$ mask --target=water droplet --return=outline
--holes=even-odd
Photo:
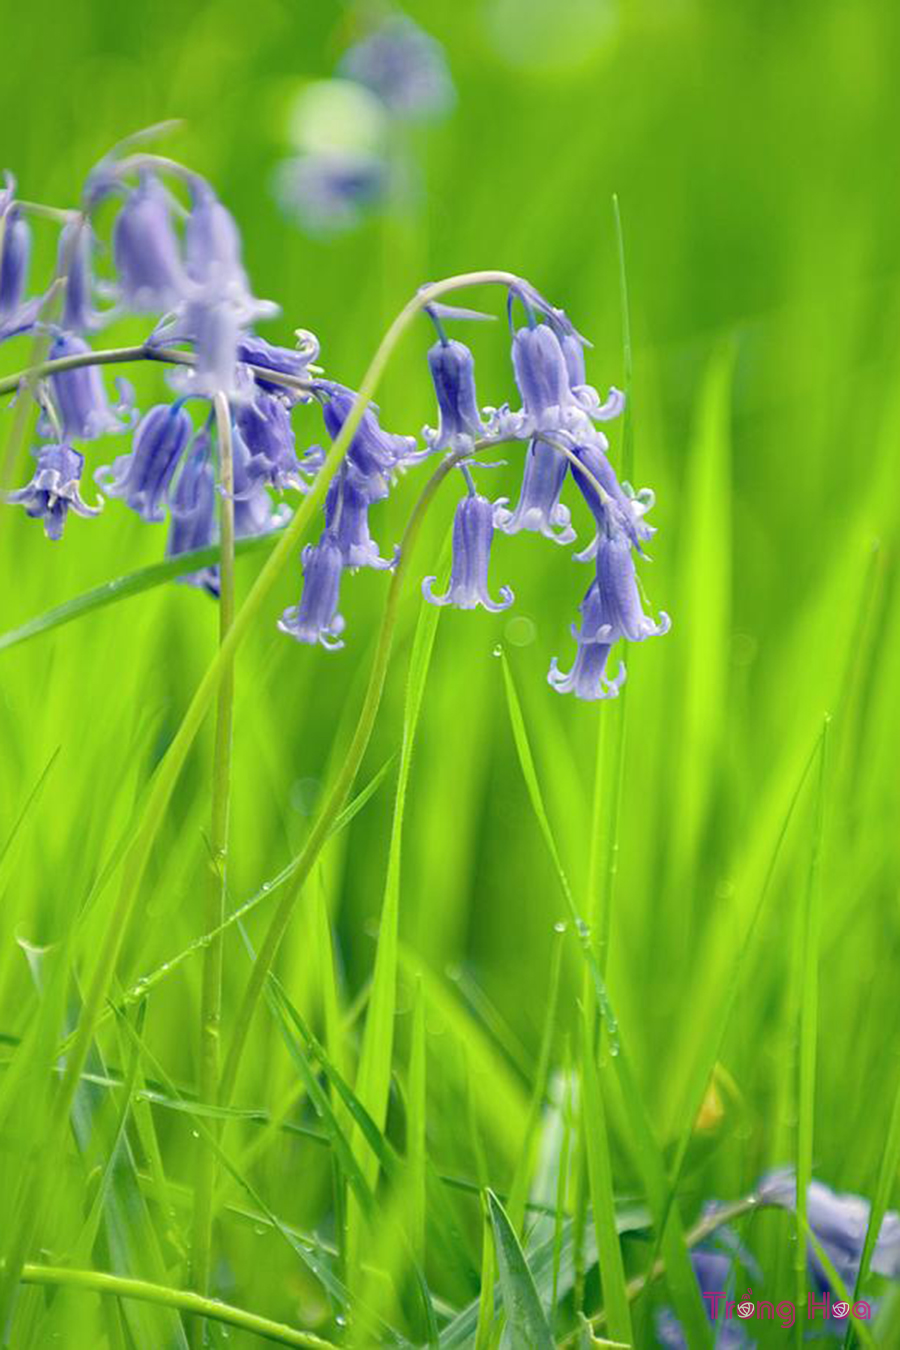
[[[272,887],[272,883],[269,881],[267,881],[262,884],[261,890],[264,892],[268,892]]]
[[[518,647],[525,647],[534,643],[537,633],[536,626],[532,619],[524,615],[516,615],[508,620],[504,628],[504,637],[512,645]]]
[[[554,931],[558,933],[564,933],[567,929],[567,925],[565,921],[559,920],[554,925]]]
[[[502,644],[498,643],[493,647],[492,655],[496,658],[500,658],[503,654],[503,649]]]

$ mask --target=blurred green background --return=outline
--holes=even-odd
[[[833,716],[822,895],[821,1014],[815,1169],[834,1186],[872,1192],[898,1072],[900,656],[895,563],[899,511],[900,9],[890,4],[576,0],[434,0],[405,8],[444,44],[459,94],[454,114],[416,137],[422,176],[418,201],[329,242],[306,238],[278,213],[269,185],[287,146],[288,105],[304,80],[329,76],[352,30],[342,6],[277,2],[124,6],[109,0],[1,4],[0,156],[29,200],[74,205],[85,171],[123,134],[165,118],[185,119],[165,150],[208,176],[241,224],[253,288],[284,307],[264,335],[287,343],[295,326],[316,331],[328,375],[356,385],[385,326],[419,283],[470,268],[501,267],[529,277],[592,341],[587,375],[601,390],[624,379],[612,193],[621,200],[633,324],[636,484],[655,488],[657,534],[642,576],[653,606],[672,613],[672,634],[629,651],[628,723],[610,982],[640,1080],[664,1146],[681,1125],[686,1073],[759,893],[792,795],[828,711]],[[517,592],[509,615],[442,615],[412,772],[403,857],[400,927],[412,970],[421,966],[454,1004],[467,1034],[435,1003],[429,1012],[430,1152],[444,1170],[473,1178],[477,1169],[460,1115],[467,1077],[474,1082],[495,1184],[508,1185],[544,1019],[552,929],[564,907],[517,763],[494,645],[502,642],[518,686],[552,824],[584,910],[597,726],[620,710],[557,697],[545,682],[552,654],[567,668],[574,650],[568,631],[586,580],[568,552],[532,535],[496,540],[491,575]],[[21,1035],[35,999],[19,942],[57,943],[111,850],[214,650],[217,614],[203,594],[171,584],[0,655],[0,833],[8,833],[54,749],[60,752],[2,874],[1,1029]],[[299,594],[299,562],[238,659],[231,890],[239,901],[277,872],[302,844],[322,784],[352,728],[387,587],[374,572],[345,580],[346,650],[335,655],[294,645],[274,630],[277,614]],[[811,855],[812,792],[807,785],[790,822],[722,1053],[725,1106],[683,1187],[683,1212],[692,1217],[704,1196],[737,1196],[766,1166],[793,1156],[786,1076],[796,1051],[791,948]],[[55,547],[18,511],[2,518],[2,629],[162,555],[165,535],[112,501],[96,523],[73,519]],[[180,784],[120,972],[126,984],[168,959],[202,931],[197,899],[208,807],[208,732]],[[392,807],[391,778],[328,853],[321,878],[335,921],[348,1003],[371,977]],[[193,1083],[199,965],[189,962],[150,1000],[147,1042],[177,1082]],[[258,1163],[258,1182],[293,1221],[315,1224],[327,1200],[327,1172],[309,1147],[283,1140]],[[386,427],[413,433],[433,418],[423,321],[393,363],[379,397]],[[364,780],[398,749],[409,638],[420,607],[412,584]],[[274,1107],[290,1090],[294,1070],[263,1014],[238,1096]],[[220,1269],[223,1292],[290,1318],[301,1294],[258,1271],[234,1238]],[[298,1004],[317,1014],[312,884],[281,953],[280,970]],[[485,404],[513,397],[504,322],[471,334]],[[574,942],[567,954],[553,1063],[562,1063],[576,1023],[581,974]],[[383,549],[397,540],[417,490],[411,473],[372,521]],[[433,510],[414,571],[433,572],[455,503],[451,484]],[[158,1129],[174,1176],[190,1177],[190,1124],[161,1112]],[[227,1009],[233,1010],[248,964],[235,934],[227,943]],[[483,491],[516,495],[519,466],[480,472]],[[305,444],[322,436],[316,411],[299,409],[294,421]],[[134,376],[144,406],[166,389],[156,371]],[[410,999],[404,983],[397,1031],[405,1064]],[[102,904],[78,937],[89,952],[105,919]],[[238,563],[242,593],[260,567],[258,554]],[[122,450],[111,440],[91,450],[93,468]],[[27,359],[12,344],[2,351],[4,374]],[[622,1160],[616,1189],[637,1185]],[[570,493],[580,537],[588,520]]]

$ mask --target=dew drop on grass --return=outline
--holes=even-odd
[[[497,643],[493,648],[492,655],[496,658],[502,657],[503,652],[503,648],[501,643]]]
[[[554,923],[554,931],[558,933],[564,933],[567,929],[567,925],[565,921],[561,920]]]

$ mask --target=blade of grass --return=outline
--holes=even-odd
[[[84,617],[101,609],[166,584],[178,577],[220,562],[222,550],[218,543],[201,549],[193,550],[135,570],[90,589],[59,605],[53,607],[23,624],[0,635],[0,651],[4,651]],[[250,537],[237,541],[234,552],[238,557],[272,548],[283,531],[282,527],[267,534]]]
[[[417,727],[441,609],[422,601],[410,657],[397,785],[391,831],[387,872],[381,913],[373,979],[356,1080],[356,1095],[379,1128],[383,1127],[386,1115],[392,1063],[397,982],[401,847],[406,798]],[[361,1239],[360,1219],[351,1200],[348,1209],[348,1248],[349,1270],[354,1271]],[[377,1176],[377,1163],[369,1154],[363,1160],[364,1174],[373,1186]]]
[[[424,1003],[421,981],[417,979],[414,992],[412,1032],[408,1075],[407,1114],[407,1164],[410,1175],[410,1228],[412,1248],[419,1262],[424,1264],[426,1247],[426,1218],[427,1208],[426,1185],[427,1143],[427,1073]]]
[[[596,997],[609,1041],[610,1062],[614,1067],[631,1133],[629,1143],[643,1180],[651,1213],[662,1235],[663,1250],[672,1296],[681,1320],[691,1341],[704,1348],[709,1345],[709,1328],[685,1243],[683,1229],[676,1202],[667,1209],[667,1188],[664,1162],[631,1067],[605,983],[596,960],[589,930],[580,915],[564,869],[546,811],[514,681],[505,654],[501,654],[503,676],[514,740],[530,800],[556,871],[562,893],[573,921],[581,952],[590,971]]]
[[[796,959],[800,973],[800,1011],[797,1102],[796,1217],[798,1233],[794,1255],[795,1285],[798,1309],[803,1300],[806,1280],[806,1245],[808,1188],[812,1178],[818,1024],[818,983],[821,865],[827,780],[827,763],[828,729],[830,718],[825,718],[819,752],[819,777],[816,798],[812,846],[802,923],[798,927],[799,944]],[[795,1332],[798,1346],[802,1346],[804,1338],[800,1330]]]
[[[495,1251],[504,1305],[514,1345],[536,1350],[554,1350],[553,1338],[531,1273],[509,1218],[494,1193],[488,1189],[487,1199],[494,1239]]]
[[[522,1234],[529,1191],[534,1165],[534,1153],[542,1109],[546,1094],[552,1049],[555,1036],[561,968],[565,931],[562,925],[554,927],[550,956],[550,974],[543,1033],[528,1115],[518,1163],[514,1175],[506,1207],[507,1214],[516,1234]]]

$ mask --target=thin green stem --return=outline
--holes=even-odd
[[[231,776],[234,687],[234,658],[225,669],[218,691],[213,769],[209,870],[207,879],[206,930],[220,930],[225,917],[227,884],[226,875]],[[225,394],[218,393],[215,402],[221,492],[220,519],[221,548],[219,614],[219,642],[224,644],[234,620],[235,597],[234,570],[235,564],[233,446],[230,408]],[[218,1098],[219,1080],[224,936],[220,931],[204,950],[200,1015],[200,1100],[213,1102]],[[215,1152],[200,1140],[195,1199],[191,1264],[192,1285],[201,1295],[208,1291],[211,1262],[214,1198],[217,1166]],[[203,1327],[200,1321],[193,1327],[195,1345],[202,1343]]]
[[[21,1278],[23,1283],[42,1286],[63,1287],[120,1298],[131,1299],[168,1307],[250,1332],[271,1342],[311,1350],[333,1350],[333,1344],[311,1333],[301,1331],[251,1312],[193,1292],[181,1290],[139,1279],[123,1277],[100,1271],[27,1264],[23,1267]]]
[[[291,522],[261,570],[219,650],[204,675],[147,792],[141,816],[125,861],[120,889],[86,993],[78,1028],[58,1094],[54,1146],[60,1144],[98,1019],[111,984],[124,936],[134,913],[150,852],[167,810],[174,787],[223,676],[264,603],[290,561],[345,454],[400,339],[422,309],[445,294],[464,287],[493,284],[511,286],[518,281],[511,273],[487,270],[456,276],[422,288],[406,305],[384,336],[366,373],[353,406],[321,469]]]
[[[423,490],[410,517],[401,543],[400,558],[391,580],[370,677],[357,725],[344,761],[307,840],[290,885],[286,890],[272,919],[253,966],[235,1026],[221,1080],[219,1105],[227,1105],[231,1100],[255,1009],[302,888],[350,791],[369,741],[381,698],[388,666],[403,585],[417,536],[428,508],[443,480],[463,456],[457,454],[448,457],[440,464]]]

